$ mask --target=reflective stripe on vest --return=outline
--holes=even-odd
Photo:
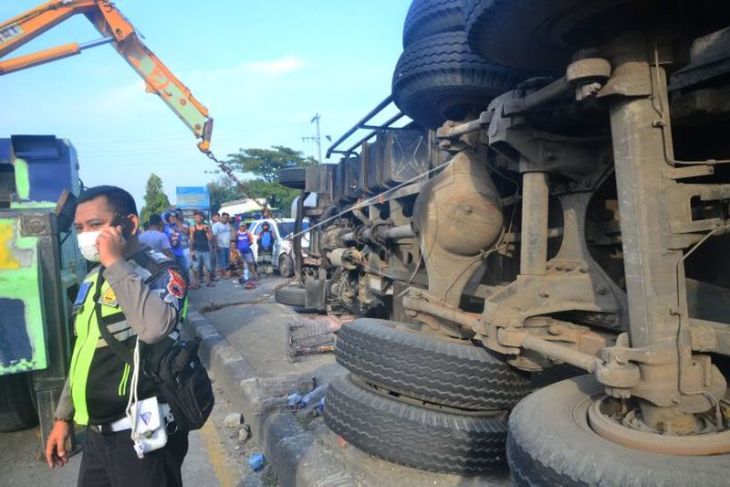
[[[84,300],[82,307],[76,316],[74,324],[77,337],[72,356],[69,374],[72,401],[74,406],[74,421],[82,426],[88,424],[89,414],[86,395],[89,374],[95,351],[100,345],[101,336],[95,309],[95,303],[94,296],[98,274],[96,269],[83,280],[91,284],[90,290]],[[113,316],[122,314],[122,309],[118,306],[101,305],[101,312],[102,318],[109,318],[114,323],[106,326],[116,331],[114,336],[121,340],[123,336],[132,336],[136,334],[129,326],[126,320],[115,320]],[[119,391],[125,390],[128,373],[120,367],[120,373],[123,383],[120,383]],[[104,282],[101,288],[101,296],[109,290],[109,282]]]

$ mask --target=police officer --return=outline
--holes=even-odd
[[[80,250],[87,260],[100,263],[85,277],[74,304],[76,339],[68,377],[55,413],[56,420],[47,442],[45,455],[50,468],[63,466],[69,461],[65,445],[74,423],[89,426],[78,479],[78,486],[165,486],[182,485],[180,469],[188,448],[187,432],[175,431],[174,424],[168,425],[169,436],[165,446],[138,458],[131,437],[131,422],[127,419],[126,412],[131,383],[132,367],[118,352],[120,343],[129,350],[134,349],[138,337],[142,345],[142,358],[154,347],[163,347],[177,337],[177,328],[186,298],[187,284],[176,264],[165,256],[140,245],[136,236],[139,220],[134,199],[123,189],[111,186],[99,186],[87,190],[79,197],[75,217]],[[140,373],[137,389],[139,400],[159,396],[154,383]],[[103,338],[101,326],[106,328],[104,336],[113,337],[113,347]]]

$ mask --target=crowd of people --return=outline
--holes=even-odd
[[[194,222],[191,226],[184,220],[179,212],[171,211],[161,215],[153,214],[143,226],[144,232],[139,235],[140,243],[175,260],[180,268],[183,269],[190,284],[189,289],[199,289],[204,282],[207,287],[214,287],[220,278],[238,278],[238,282],[246,289],[253,289],[259,275],[268,276],[273,275],[272,258],[274,244],[277,238],[268,223],[264,223],[260,232],[255,236],[250,232],[246,223],[242,221],[237,225],[228,213],[214,213],[210,225],[205,219],[205,215],[200,211],[195,211],[193,215]],[[254,257],[253,246],[258,241],[258,266]]]

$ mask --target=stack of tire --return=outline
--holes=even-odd
[[[529,380],[491,353],[467,340],[460,340],[414,331],[411,325],[376,319],[362,318],[345,325],[339,331],[336,349],[336,360],[350,372],[331,382],[327,393],[324,419],[330,429],[361,450],[394,463],[430,471],[466,475],[476,475],[506,470],[505,444],[506,440],[508,411],[531,390]]]
[[[476,116],[485,109],[494,97],[509,90],[526,77],[526,72],[489,62],[477,54],[470,48],[463,21],[465,0],[413,0],[405,21],[403,36],[403,50],[395,69],[392,82],[393,100],[402,112],[424,127],[435,129],[448,120],[457,121]]]

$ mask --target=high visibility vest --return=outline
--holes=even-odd
[[[80,425],[95,424],[107,424],[123,417],[126,409],[132,372],[131,366],[115,353],[102,337],[99,327],[99,319],[112,335],[131,351],[135,344],[137,333],[128,323],[112,289],[108,282],[103,282],[97,297],[95,294],[99,272],[98,267],[85,277],[75,304],[75,318],[74,323],[76,338],[69,373],[71,398],[74,406],[74,421]],[[140,256],[141,262],[131,261],[148,272],[149,279],[153,279],[171,267],[166,263],[160,264]],[[153,382],[141,373],[138,390],[140,400],[157,394],[157,389]],[[179,317],[187,312],[187,299],[182,304]],[[143,360],[149,345],[142,344]],[[95,309],[97,301],[100,305],[100,319]]]

